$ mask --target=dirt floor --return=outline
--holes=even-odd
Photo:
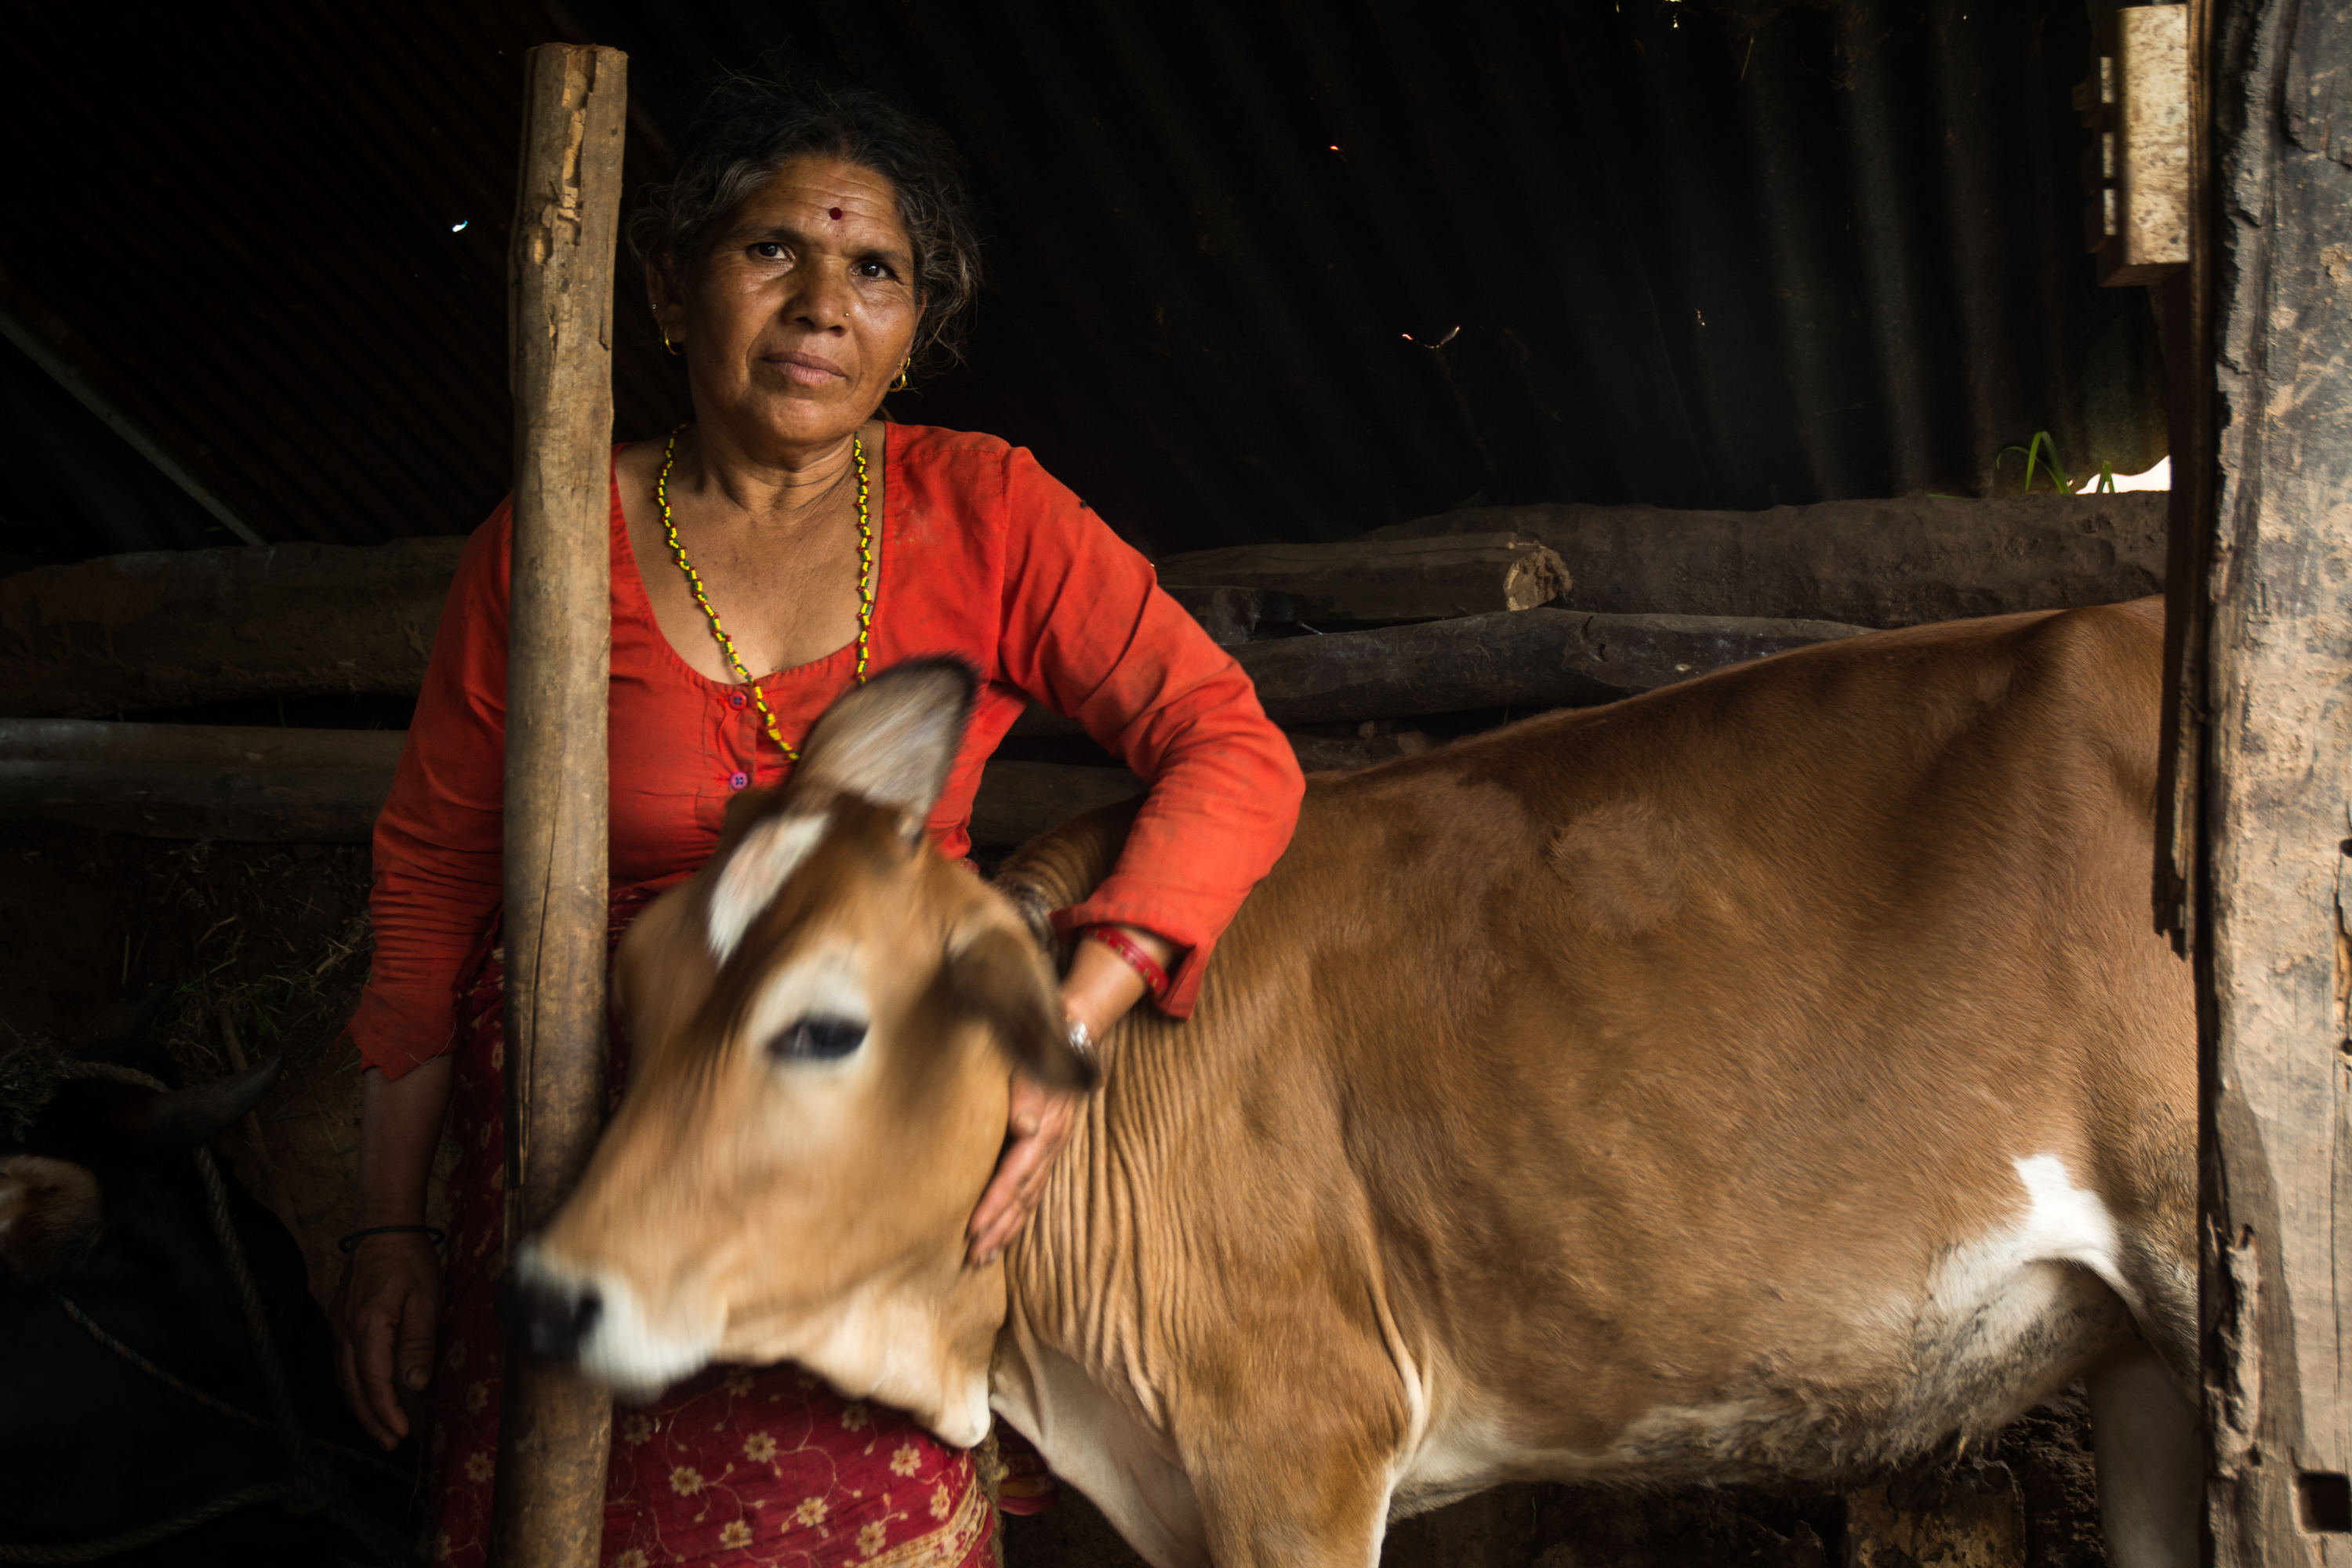
[[[226,1140],[239,1174],[285,1219],[303,1246],[320,1300],[331,1293],[341,1262],[332,1244],[348,1224],[356,1144],[358,1059],[340,1035],[367,972],[366,854],[362,847],[172,842],[118,837],[38,825],[0,824],[0,1052],[23,1037],[79,1041],[102,1012],[130,997],[154,996],[160,1034],[194,1080],[230,1071],[234,1057],[286,1056],[287,1079],[257,1112],[258,1149],[247,1132]],[[1734,1489],[1621,1491],[1514,1485],[1395,1527],[1383,1561],[1400,1568],[1832,1568],[1848,1563],[1845,1501],[1828,1498],[1789,1499]],[[2032,1568],[2102,1566],[2085,1414],[2074,1394],[2029,1414],[1989,1448],[1892,1482],[1881,1495],[1901,1508],[1994,1486],[2021,1499],[2025,1557]],[[1016,1568],[1116,1568],[1139,1563],[1094,1510],[1074,1495],[1050,1515],[1009,1524],[1006,1560]],[[1880,1547],[1854,1568],[1920,1568],[1918,1557]]]

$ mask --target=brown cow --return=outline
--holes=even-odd
[[[1224,935],[1191,1023],[1136,1016],[1103,1042],[1103,1083],[1029,1230],[999,1268],[964,1267],[964,1223],[992,1166],[1006,1110],[1005,1058],[1065,1082],[1084,1073],[1060,1040],[1036,915],[1089,889],[1117,852],[1125,817],[1097,813],[1032,844],[992,889],[924,847],[920,825],[960,734],[970,678],[935,663],[879,679],[826,715],[794,783],[738,820],[710,866],[648,911],[623,946],[621,985],[641,1065],[578,1193],[517,1265],[541,1339],[623,1390],[653,1388],[715,1360],[797,1359],[848,1393],[902,1405],[961,1445],[1001,1412],[1153,1563],[1370,1564],[1388,1521],[1509,1479],[1850,1485],[1954,1439],[1981,1437],[2075,1376],[2089,1375],[2111,1560],[2122,1568],[2194,1563],[2200,1469],[2193,1407],[2195,1065],[2190,979],[2148,921],[2161,612],[2149,604],[1877,633],[1790,653],[1600,710],[1556,713],[1363,773],[1313,780],[1294,843]]]

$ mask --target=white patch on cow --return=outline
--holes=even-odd
[[[518,1287],[553,1289],[572,1297],[593,1289],[602,1304],[595,1322],[581,1339],[578,1353],[580,1368],[625,1399],[647,1399],[710,1363],[718,1347],[723,1322],[715,1322],[703,1329],[657,1324],[649,1319],[635,1291],[618,1275],[576,1268],[533,1240],[520,1249],[512,1269]]]
[[[1411,1452],[1391,1487],[1388,1516],[1392,1521],[1408,1518],[1471,1496],[1493,1485],[1498,1477],[1528,1459],[1531,1451],[1506,1439],[1493,1420],[1465,1410],[1432,1426]]]
[[[1784,1481],[1795,1476],[1828,1485],[1915,1458],[1958,1431],[1985,1436],[2085,1366],[2136,1339],[2131,1310],[2138,1302],[2120,1268],[2124,1238],[2098,1194],[2075,1185],[2062,1157],[2044,1153],[2012,1161],[2023,1201],[1967,1241],[1944,1246],[1920,1275],[1849,1326],[1832,1376],[1795,1380],[1771,1357],[1761,1358],[1709,1396],[1652,1407],[1592,1452],[1570,1452],[1528,1446],[1497,1415],[1509,1407],[1510,1391],[1461,1389],[1442,1366],[1422,1373],[1431,1384],[1428,1430],[1401,1465],[1390,1506],[1392,1519],[1424,1510],[1513,1477],[1592,1478],[1639,1474],[1645,1480]]]
[[[2140,1305],[2120,1269],[2118,1230],[2097,1194],[2074,1185],[2063,1161],[2053,1152],[2013,1160],[2012,1163],[2030,1203],[2024,1216],[1978,1242],[1954,1248],[1938,1269],[1930,1289],[1927,1309],[1990,1341],[2012,1341],[2045,1309],[2052,1292],[2051,1281],[2034,1268],[2036,1265],[2074,1264],[2089,1269],[2137,1310]]]
[[[1205,1523],[1199,1497],[1174,1448],[1164,1419],[1146,1413],[1161,1407],[1131,1363],[1116,1393],[1069,1356],[1039,1342],[1015,1296],[992,1375],[992,1407],[1037,1447],[1055,1473],[1086,1495],[1145,1560],[1158,1568],[1210,1568]]]
[[[827,1307],[824,1316],[798,1324],[789,1358],[820,1373],[839,1392],[909,1411],[949,1444],[971,1447],[985,1438],[991,1422],[987,1363],[961,1366],[940,1342],[937,1319],[928,1301],[909,1299],[897,1280],[866,1285]]]
[[[776,817],[760,823],[746,834],[718,875],[709,898],[708,922],[711,950],[719,963],[724,963],[739,945],[752,921],[768,906],[830,826],[828,814],[820,813]]]

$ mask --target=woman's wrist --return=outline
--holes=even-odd
[[[1084,1025],[1092,1037],[1098,1040],[1150,993],[1144,976],[1129,959],[1092,935],[1093,927],[1077,941],[1060,992],[1066,1015],[1071,1021]],[[1113,928],[1164,969],[1173,956],[1174,946],[1154,934],[1130,926]]]
[[[424,1224],[431,1171],[452,1087],[454,1063],[445,1055],[421,1063],[395,1081],[373,1068],[362,1072],[358,1193],[351,1229]]]
[[[1165,964],[1171,945],[1141,931],[1112,924],[1101,924],[1087,927],[1079,934],[1082,939],[1101,943],[1133,969],[1143,983],[1147,993],[1155,1003],[1163,1003],[1171,986]]]

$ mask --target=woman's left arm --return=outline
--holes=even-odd
[[[1142,968],[1107,943],[1080,933],[1108,926],[1166,978],[1156,1005],[1174,1018],[1189,1016],[1212,948],[1246,894],[1286,848],[1296,823],[1304,780],[1286,739],[1265,717],[1246,674],[1158,586],[1150,565],[1021,449],[1007,458],[1004,610],[998,660],[1004,676],[1054,710],[1077,721],[1150,787],[1109,876],[1084,900],[1052,916],[1061,934],[1079,936],[1062,994],[1066,1014],[1097,1038],[1148,994]],[[1078,1100],[1015,1077],[1010,1145],[972,1219],[972,1258],[990,1259],[1025,1223],[1074,1120]]]

